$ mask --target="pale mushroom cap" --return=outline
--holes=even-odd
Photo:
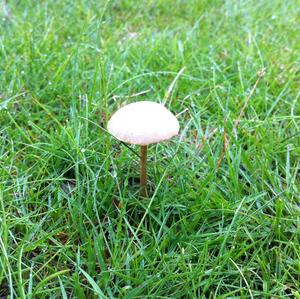
[[[166,108],[161,104],[149,101],[141,101],[139,102],[132,103],[121,108],[112,116],[108,123],[108,131],[119,140],[130,144],[147,145],[169,139],[179,133],[179,124],[175,116]]]

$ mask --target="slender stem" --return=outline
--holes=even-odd
[[[147,169],[146,165],[147,161],[147,145],[145,146],[141,146],[141,151],[140,170],[140,195],[145,197],[146,195],[147,197]]]

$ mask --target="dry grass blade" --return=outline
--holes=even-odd
[[[250,100],[252,96],[258,85],[258,84],[264,76],[265,74],[265,69],[262,69],[262,70],[258,72],[258,77],[249,94],[241,110],[239,115],[234,124],[233,129],[235,130],[238,126],[242,117],[244,114]]]
[[[221,154],[218,160],[216,169],[218,170],[224,157],[226,150],[228,146],[229,140],[227,144],[226,126],[227,121],[229,116],[229,113],[224,120],[223,138],[223,146]]]
[[[202,144],[201,142],[198,147],[198,151],[197,154],[199,154],[204,146],[207,140],[208,140],[217,132],[217,128],[215,128],[212,130],[207,134],[206,133],[202,140]]]
[[[264,77],[265,73],[265,69],[262,69],[262,70],[258,72],[258,77],[249,94],[240,112],[238,117],[235,122],[233,128],[233,130],[236,130],[243,116],[251,98],[257,87],[262,78]],[[221,154],[218,160],[216,168],[216,172],[218,171],[220,167],[222,162],[225,155],[226,150],[228,147],[230,142],[230,138],[229,137],[227,141],[226,132],[226,124],[228,119],[228,115],[224,120],[223,140],[223,146]]]

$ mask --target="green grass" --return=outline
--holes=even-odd
[[[0,298],[300,298],[300,61],[300,4],[298,0],[282,1],[140,0],[105,1],[93,0],[57,1],[1,1],[0,10]],[[142,100],[163,101],[175,77],[185,67],[171,92],[166,105],[175,115],[188,109],[178,117],[181,125],[180,136],[169,142],[151,146],[149,153],[149,182],[153,191],[149,199],[140,199],[138,192],[138,158],[132,151],[115,140],[105,130],[107,121],[112,112],[125,103]],[[261,69],[267,71],[251,98],[237,129],[233,126]],[[219,168],[218,162],[223,150],[224,123],[227,137],[230,141]]]

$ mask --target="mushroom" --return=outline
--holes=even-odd
[[[179,130],[179,123],[175,116],[163,105],[155,102],[147,101],[141,101],[126,105],[113,114],[108,123],[108,130],[114,137],[123,142],[131,144],[139,145],[141,146],[140,153],[140,191],[141,196],[147,196],[147,169],[146,165],[147,159],[147,149],[148,145],[170,139],[172,137],[178,134]]]

